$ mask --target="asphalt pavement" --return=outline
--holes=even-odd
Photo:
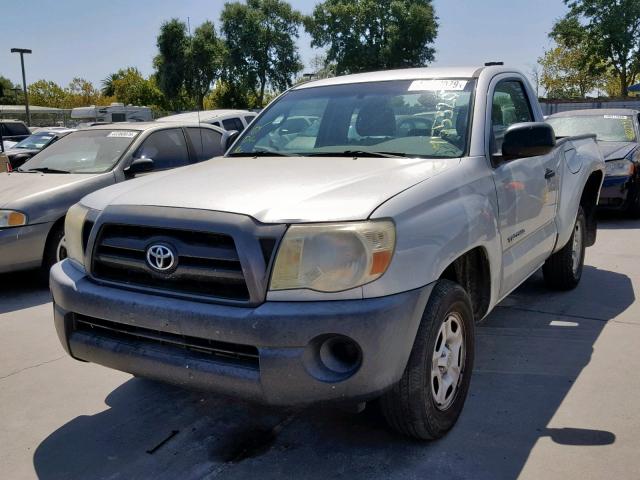
[[[597,245],[589,249],[581,285],[571,293],[548,292],[539,272],[499,305],[478,329],[476,366],[467,403],[456,427],[441,441],[425,443],[408,440],[389,431],[372,407],[359,414],[326,407],[297,410],[270,409],[204,393],[184,390],[67,358],[60,346],[53,327],[49,291],[38,284],[37,273],[0,275],[0,477],[8,479],[214,479],[303,479],[431,479],[640,479],[640,303],[635,301],[635,285],[640,286],[640,222],[616,217],[601,221]]]

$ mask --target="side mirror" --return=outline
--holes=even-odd
[[[152,171],[154,167],[154,163],[152,159],[144,157],[134,159],[129,166],[124,169],[125,173],[129,175],[133,175]]]
[[[230,131],[224,143],[225,143],[224,148],[225,152],[228,151],[240,134],[240,132],[238,131]]]
[[[505,159],[511,159],[532,157],[544,155],[550,152],[556,146],[556,139],[554,129],[549,125],[542,122],[515,123],[509,127],[505,133],[502,148],[502,154]]]

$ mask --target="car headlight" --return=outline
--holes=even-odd
[[[286,233],[278,250],[270,285],[270,290],[308,289],[324,292],[338,292],[361,286],[378,278],[384,274],[390,264],[395,246],[395,227],[393,222],[385,220],[347,223],[300,225],[292,225]]]
[[[18,211],[10,210],[0,210],[0,228],[22,226],[27,224],[27,216],[23,213]]]
[[[634,164],[630,161],[626,159],[617,160],[609,161],[605,163],[605,171],[606,175],[613,176],[628,176],[633,174],[634,170]]]
[[[67,256],[81,266],[85,266],[84,265],[83,230],[84,224],[90,209],[79,203],[72,206],[67,212],[65,220],[65,238],[66,242]]]

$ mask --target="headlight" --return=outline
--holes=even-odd
[[[69,258],[80,264],[82,267],[84,264],[84,256],[82,236],[82,231],[87,215],[90,210],[86,207],[79,203],[72,206],[67,212],[65,220],[65,234],[67,254]]]
[[[605,163],[605,171],[606,175],[613,176],[625,176],[632,175],[634,171],[634,164],[630,161],[626,159],[619,160],[609,161]]]
[[[0,228],[22,226],[27,224],[27,217],[24,213],[16,211],[10,210],[0,210]]]
[[[270,285],[270,290],[309,289],[324,292],[338,292],[361,286],[378,278],[385,273],[391,261],[395,245],[395,225],[390,221],[369,221],[365,222],[306,225],[296,225],[289,227],[279,248],[275,263]]]

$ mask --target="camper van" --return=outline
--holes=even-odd
[[[71,119],[77,122],[78,126],[83,126],[83,124],[88,124],[122,122],[149,121],[153,120],[151,108],[128,105],[126,106],[122,103],[112,103],[108,106],[98,106],[80,107],[72,109],[71,115]]]

